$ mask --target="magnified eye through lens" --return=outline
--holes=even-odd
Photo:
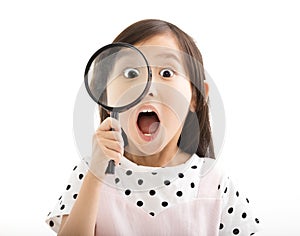
[[[140,73],[138,72],[140,71],[134,68],[128,68],[126,69],[125,69],[124,73],[124,77],[130,79],[132,79],[138,77]]]

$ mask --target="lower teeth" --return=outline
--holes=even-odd
[[[144,133],[145,136],[151,136],[153,134]]]

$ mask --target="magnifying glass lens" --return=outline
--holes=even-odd
[[[124,107],[129,108],[135,104],[143,94],[148,86],[149,74],[149,68],[146,60],[142,53],[134,47],[126,45],[108,45],[108,47],[101,50],[92,57],[86,71],[88,90],[91,97],[99,104],[110,110],[114,109],[120,112]]]

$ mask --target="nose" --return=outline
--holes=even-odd
[[[157,96],[158,92],[157,94],[156,83],[153,81],[152,81],[148,92],[148,96],[153,97]]]
[[[153,71],[153,67],[152,69],[152,78],[150,86],[148,93],[148,96],[153,97],[157,96],[158,95],[157,86],[158,79],[155,72],[155,68],[154,70],[154,74]]]

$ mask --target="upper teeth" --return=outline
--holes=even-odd
[[[146,110],[142,110],[143,113],[152,112],[154,111],[152,110],[148,109]]]

